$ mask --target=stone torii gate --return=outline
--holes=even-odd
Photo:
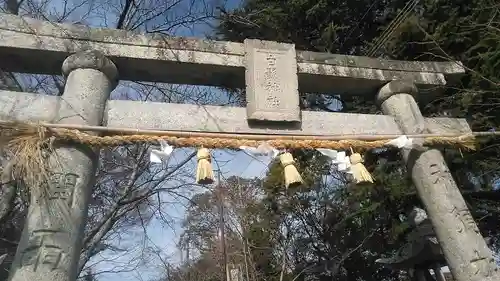
[[[470,128],[464,119],[423,117],[415,100],[421,92],[424,97],[447,83],[452,83],[465,72],[458,62],[408,62],[300,51],[296,51],[294,45],[248,39],[242,43],[150,36],[120,30],[97,28],[93,29],[78,25],[58,24],[0,13],[0,68],[6,71],[45,74],[63,74],[67,80],[62,97],[5,91],[0,91],[0,114],[5,118],[27,121],[34,120],[63,124],[102,125],[116,127],[164,130],[308,135],[371,134],[468,133]],[[45,201],[32,198],[27,219],[9,279],[13,281],[75,281],[82,238],[97,160],[96,152],[85,145],[68,145],[54,150],[62,165],[51,170],[49,197]],[[500,276],[492,255],[480,233],[439,151],[434,149],[404,150],[403,154],[414,183],[431,221],[451,272],[457,281],[500,280]],[[246,88],[247,108],[114,100],[107,100],[119,79],[128,80]],[[299,90],[303,92],[354,95],[377,93],[376,99],[385,115],[373,115],[301,111],[299,107]],[[71,220],[70,224],[59,216],[51,215],[50,210],[56,204],[63,205]]]

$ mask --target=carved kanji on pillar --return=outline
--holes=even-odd
[[[494,262],[492,253],[481,235],[449,170],[441,153],[435,149],[425,149],[421,147],[412,150],[404,148],[402,153],[412,177],[420,198],[426,209],[447,262],[454,277],[458,281],[482,281],[486,278],[500,278],[497,267]],[[424,119],[421,114],[414,98],[418,92],[412,83],[393,81],[381,88],[378,95],[378,102],[385,114],[394,116],[403,133],[408,134],[422,133],[426,131]],[[414,146],[421,146],[421,142],[417,142]]]
[[[62,200],[66,202],[70,207],[73,202],[74,190],[80,177],[76,174],[72,173],[52,173],[49,177],[48,187],[47,192],[48,190],[48,196],[50,200]]]
[[[43,281],[76,281],[84,232],[83,226],[86,222],[88,203],[94,183],[94,177],[97,161],[97,155],[92,149],[84,145],[64,143],[55,143],[53,152],[48,158],[48,180],[36,187],[31,187],[31,201],[24,229],[10,273],[9,280],[14,281],[39,280],[43,275]],[[67,78],[64,95],[59,104],[59,110],[54,118],[56,123],[64,123],[90,125],[101,125],[105,104],[111,91],[116,85],[117,71],[113,63],[99,52],[91,51],[85,51],[69,56],[63,64],[63,72]],[[43,190],[48,192],[39,192]]]
[[[23,266],[33,266],[33,271],[36,273],[40,266],[46,266],[49,271],[52,271],[60,268],[61,263],[68,258],[68,249],[64,249],[60,246],[60,242],[54,242],[55,239],[67,239],[67,237],[59,237],[68,234],[58,230],[48,229],[42,229],[40,230],[34,230],[32,241],[30,241],[30,246],[25,248],[20,259]]]

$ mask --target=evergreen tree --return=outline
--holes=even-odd
[[[283,223],[285,216],[299,222],[304,233],[295,232],[293,249],[293,272],[288,278],[343,280],[396,280],[399,276],[374,264],[375,258],[399,247],[407,226],[398,219],[409,207],[420,204],[397,150],[367,154],[367,165],[376,178],[376,186],[353,188],[339,180],[325,184],[322,180],[326,172],[316,152],[294,151],[300,170],[305,172],[308,185],[316,192],[299,192],[284,194],[282,190],[282,171],[278,164],[273,164],[264,184],[265,196],[261,210],[264,224]],[[393,34],[376,54],[381,57],[404,60],[461,61],[469,72],[459,81],[442,95],[420,102],[421,111],[428,116],[448,115],[467,118],[474,130],[487,130],[497,128],[500,116],[497,94],[499,79],[499,42],[500,29],[498,17],[499,2],[484,0],[460,1],[442,0],[436,1],[422,0],[396,29]],[[252,38],[295,43],[297,49],[344,54],[365,55],[384,30],[399,13],[407,1],[247,0],[241,7],[233,11],[223,11],[217,35],[221,39],[241,42],[246,38]],[[481,142],[478,151],[468,152],[451,149],[442,150],[452,173],[485,236],[490,236],[497,242],[500,193],[495,190],[499,171],[499,147],[493,139]],[[344,112],[377,113],[373,100],[362,99],[345,100],[341,99]],[[331,99],[301,92],[302,97],[315,96],[314,103],[304,103],[303,108],[324,110]],[[342,255],[361,244],[361,248],[346,257]],[[351,208],[353,200],[361,203],[361,208]],[[279,263],[275,263],[274,272],[279,272]],[[281,236],[276,228],[271,235]],[[277,276],[269,271],[262,272],[266,275]],[[283,242],[283,236],[274,238]],[[278,254],[276,249],[269,257]],[[318,169],[305,169],[313,166]],[[329,174],[338,178],[338,174]]]

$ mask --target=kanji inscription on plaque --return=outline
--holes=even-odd
[[[286,44],[259,40],[247,39],[243,42],[245,46],[246,84],[247,112],[247,118],[251,120],[270,121],[281,121],[296,122],[300,121],[300,116],[298,84],[296,54],[294,44]]]

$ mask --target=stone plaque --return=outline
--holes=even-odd
[[[299,103],[298,83],[297,70],[296,53],[294,44],[288,44],[250,39],[244,40],[245,52],[245,62],[246,70],[245,74],[246,84],[247,116],[249,120],[288,122],[301,122]]]

